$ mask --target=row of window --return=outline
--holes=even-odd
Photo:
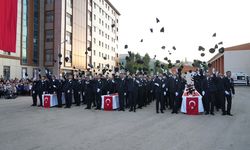
[[[118,27],[111,27],[112,26],[106,23],[104,24],[104,20],[102,20],[101,18],[99,18],[99,24],[106,28],[107,30],[110,30],[111,29],[112,33],[115,33],[118,32]],[[96,21],[96,18],[97,18],[96,15],[94,14],[94,19]],[[105,26],[104,26],[105,25]]]
[[[115,59],[115,57],[105,54],[101,52],[99,52],[98,56],[102,58],[104,58],[105,56],[106,60],[110,60],[114,61]],[[94,50],[93,53],[94,56],[96,56],[96,50]]]
[[[111,51],[114,51],[114,53],[116,49],[114,48],[116,47],[113,47],[101,41],[99,41],[98,44],[98,46],[104,48],[108,50],[110,50],[110,46],[111,47]],[[93,38],[93,43],[96,44],[97,44],[97,42],[96,38]]]
[[[112,15],[115,15],[116,14],[114,10],[109,8],[111,7],[105,2],[103,1],[105,0],[99,0],[100,1],[98,2],[104,6],[105,5],[106,10],[109,11],[111,10]],[[97,7],[102,8],[95,3],[94,4],[94,8],[96,9]]]
[[[95,68],[100,67],[98,68],[103,69],[107,66],[105,64],[99,63],[98,62],[98,67],[96,62],[93,62],[93,67]],[[110,65],[110,69],[112,69],[113,71],[114,67],[113,65],[112,65]]]

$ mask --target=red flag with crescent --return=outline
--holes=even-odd
[[[190,115],[198,115],[199,114],[198,107],[199,106],[198,103],[198,98],[196,97],[187,97],[186,100],[186,104],[187,114]]]
[[[105,111],[109,111],[113,110],[113,97],[111,96],[104,96],[104,109]]]
[[[44,108],[50,108],[50,99],[51,97],[46,95],[45,97],[44,95]]]

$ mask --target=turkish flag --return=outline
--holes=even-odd
[[[104,96],[104,110],[107,111],[112,111],[113,109],[113,97],[111,96]]]
[[[16,0],[0,0],[0,17],[1,15],[0,24],[0,50],[2,50],[8,52],[16,52],[16,36],[17,30],[17,11],[18,1]]]
[[[186,100],[186,106],[187,114],[190,115],[198,115],[199,114],[198,107],[199,106],[198,103],[198,98],[196,97],[187,97]]]
[[[45,97],[44,95],[44,108],[50,108],[50,101],[51,97],[46,95]]]

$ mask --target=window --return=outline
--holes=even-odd
[[[93,38],[93,41],[95,45],[96,43],[96,38]]]
[[[66,15],[66,24],[72,26],[72,15],[68,13]]]
[[[101,19],[99,17],[99,24],[101,24]]]
[[[54,4],[54,0],[46,0],[46,4]]]
[[[99,41],[99,46],[101,46],[101,41]]]
[[[92,33],[92,29],[91,26],[88,26],[88,33],[91,37]]]
[[[46,23],[53,23],[54,19],[54,12],[53,11],[49,11],[47,12],[46,13]]]
[[[72,44],[72,33],[68,32],[66,32],[66,38],[65,38],[68,44]]]
[[[53,50],[51,49],[46,49],[45,52],[45,65],[53,65]]]
[[[102,41],[102,47],[104,47],[104,43]]]
[[[72,63],[72,51],[68,50],[66,50],[66,57],[69,57],[69,59],[67,63]]]
[[[103,12],[102,11],[100,7],[99,9],[99,13]]]
[[[3,66],[3,77],[5,80],[9,80],[10,78],[10,66]]]
[[[99,57],[101,57],[101,52],[99,52]],[[100,67],[100,64],[99,65]]]
[[[88,11],[88,16],[90,21],[92,21],[92,12]]]
[[[96,10],[96,3],[94,3],[94,7]]]
[[[119,23],[118,19],[116,19],[116,22]]]
[[[24,68],[22,68],[21,76],[22,78],[26,78],[25,74],[27,73],[27,68],[22,67]]]
[[[96,20],[96,15],[94,13],[94,20]]]
[[[104,21],[102,21],[102,26],[104,26]]]
[[[94,32],[96,32],[96,26],[94,26]]]
[[[93,66],[95,69],[96,65],[96,64],[97,63],[93,62]]]
[[[72,0],[67,0],[67,6],[71,8],[72,8],[72,4],[73,4]]]
[[[104,32],[102,30],[102,36],[104,36]]]
[[[99,35],[101,35],[101,30],[99,28]]]
[[[96,51],[94,49],[93,53],[94,57],[96,55]]]
[[[53,30],[46,30],[45,33],[46,38],[46,42],[53,42],[54,37],[54,33]]]

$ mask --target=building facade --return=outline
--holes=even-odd
[[[17,28],[16,53],[7,53],[3,51],[0,51],[0,76],[6,79],[13,78],[25,78],[25,73],[27,73],[29,77],[38,77],[38,70],[41,70],[43,75],[45,69],[50,70],[53,74],[57,75],[75,70],[85,70],[92,64],[94,68],[101,67],[99,68],[104,68],[107,63],[113,70],[117,63],[118,38],[119,18],[120,13],[117,10],[108,0],[26,0],[18,0],[18,13]]]
[[[225,52],[223,54],[219,53],[209,60],[208,62],[212,64],[212,67],[224,74],[226,71],[230,71],[233,73],[237,73],[242,72],[247,74],[250,75],[250,43],[246,43],[246,44],[239,45],[231,47],[225,48]]]

